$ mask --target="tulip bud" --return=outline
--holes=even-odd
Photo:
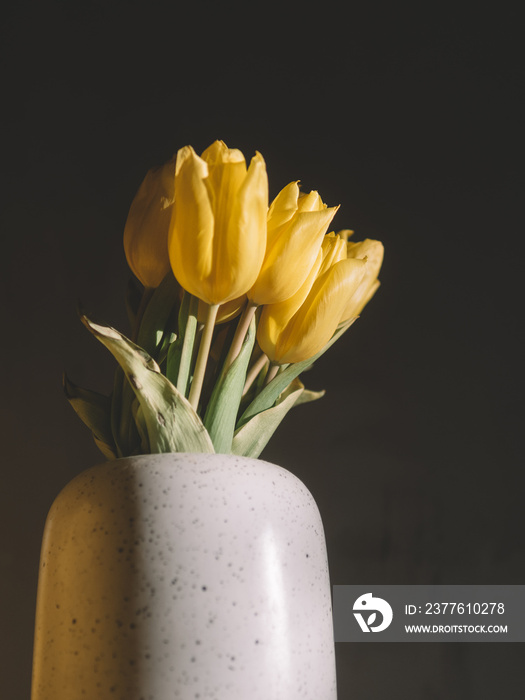
[[[366,271],[361,283],[346,305],[341,318],[341,322],[357,317],[376,292],[380,284],[377,278],[382,264],[384,252],[383,244],[378,240],[365,239],[364,241],[351,243],[347,243],[347,258],[362,259],[366,258],[367,262]]]
[[[176,203],[170,225],[168,244],[170,261],[175,276],[183,288],[206,303],[213,305],[220,304],[239,298],[252,287],[260,271],[266,245],[266,219],[268,203],[268,187],[265,163],[259,152],[252,159],[248,170],[243,155],[239,150],[229,149],[222,141],[216,141],[199,157],[189,145],[178,151],[175,172],[175,197]]]
[[[124,230],[124,249],[129,267],[145,287],[154,288],[158,286],[170,269],[168,250],[168,232],[174,198],[175,159],[171,159],[164,165],[150,170],[139,188],[131,205]]]
[[[322,260],[322,251],[319,251],[317,258],[306,280],[297,292],[290,298],[282,302],[270,305],[263,306],[259,321],[257,328],[257,340],[261,348],[268,357],[273,360],[276,358],[275,349],[279,341],[280,335],[303,304],[309,293],[316,279]]]
[[[361,282],[366,268],[366,261],[356,259],[339,259],[326,269],[322,266],[323,251],[316,261],[317,273],[309,277],[296,297],[282,303],[264,307],[260,318],[257,337],[260,346],[271,361],[279,364],[294,363],[308,359],[321,350],[331,338],[337,327],[344,309]],[[303,300],[299,299],[302,292]]]
[[[300,194],[297,182],[292,182],[283,189],[272,202],[268,214],[268,232],[265,256],[257,281],[248,293],[249,302],[256,305],[279,303],[293,296],[303,284],[316,260],[323,237],[338,207],[327,208],[316,191],[312,191],[308,195]]]

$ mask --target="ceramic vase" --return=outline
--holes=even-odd
[[[261,460],[234,456],[175,453],[124,458],[96,466],[80,474],[61,491],[48,514],[43,538],[38,588],[33,670],[32,700],[336,700],[336,689],[331,597],[323,527],[316,503],[304,484],[287,470]]]

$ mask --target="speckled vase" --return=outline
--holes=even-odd
[[[331,599],[323,526],[315,500],[301,481],[284,469],[261,460],[227,455],[177,454],[128,457],[94,467],[77,476],[57,497],[47,518],[43,540],[38,589],[33,673],[32,700],[335,700],[336,692]]]

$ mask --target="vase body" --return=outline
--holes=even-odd
[[[234,456],[176,453],[125,458],[97,466],[77,476],[57,497],[48,515],[43,539],[38,588],[31,700],[300,700],[335,700],[335,669],[330,587],[323,529],[317,506],[305,485],[289,472],[265,461]]]

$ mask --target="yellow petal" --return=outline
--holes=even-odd
[[[169,270],[170,266],[168,254],[168,234],[174,198],[174,182],[175,160],[173,159],[164,165],[150,170],[147,174],[132,202],[125,226],[123,243],[128,265],[144,286],[154,288],[158,286]]]
[[[358,316],[377,290],[379,283],[377,279],[383,261],[384,253],[384,249],[383,244],[379,241],[369,239],[365,239],[364,241],[347,244],[347,254],[349,258],[367,259],[367,267],[366,272],[361,283],[346,305],[341,318],[342,322]]]
[[[221,140],[217,140],[202,152],[201,157],[210,167],[227,163],[245,163],[245,158],[241,151],[237,149],[229,149],[225,143]]]
[[[231,204],[231,214],[228,221],[227,232],[217,236],[214,248],[215,277],[214,284],[215,303],[222,303],[240,297],[250,289],[259,274],[266,247],[266,219],[268,207],[268,183],[265,163],[261,154],[257,153],[252,159],[244,180]]]
[[[279,229],[279,227],[289,221],[297,210],[297,202],[300,194],[298,180],[290,183],[280,191],[271,204],[268,213],[268,237],[270,242],[272,232]]]
[[[221,141],[216,141],[205,150],[201,156],[208,166],[208,176],[205,181],[214,216],[214,233],[213,237],[214,247],[213,255],[215,268],[223,247],[223,243],[227,236],[229,223],[232,213],[232,205],[246,177],[247,171],[243,153],[236,149],[230,149]]]
[[[282,333],[276,346],[276,360],[281,364],[299,362],[311,357],[324,347],[336,330],[347,302],[359,285],[365,272],[366,264],[365,260],[345,259],[336,263],[327,271],[317,278],[304,303]]]
[[[303,284],[295,294],[283,302],[263,306],[259,321],[257,328],[257,340],[261,348],[264,352],[272,361],[276,360],[276,347],[279,341],[279,337],[306,299],[317,277],[322,260],[322,251],[319,250],[316,260]]]
[[[378,276],[383,261],[384,253],[384,249],[383,244],[379,241],[370,239],[366,239],[359,242],[347,242],[347,257],[358,258],[362,259],[367,256],[368,262],[369,274],[376,277]]]
[[[346,241],[354,234],[354,231],[349,229],[343,229],[338,232],[338,235]]]
[[[311,191],[309,194],[302,193],[298,200],[298,211],[303,212],[310,211],[308,212],[319,211],[326,207],[317,191]]]
[[[323,255],[322,264],[318,274],[321,275],[329,269],[338,261],[346,259],[347,255],[347,242],[337,234],[331,232],[324,237],[322,244],[322,251]]]
[[[257,304],[273,304],[282,302],[294,295],[306,279],[315,262],[327,229],[338,208],[324,208],[320,210],[302,211],[294,215],[287,225],[280,227],[278,235],[269,236],[266,254],[260,273],[254,286],[249,293],[250,300]]]
[[[213,262],[213,243],[214,217],[205,181],[208,175],[208,165],[199,157],[190,146],[180,149],[177,155],[175,182],[175,205],[171,221],[168,245],[171,265],[176,278],[184,289],[210,304],[208,282]]]

